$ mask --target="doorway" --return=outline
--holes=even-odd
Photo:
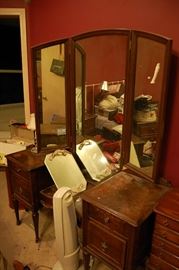
[[[9,121],[15,121],[27,124],[30,118],[29,88],[27,56],[26,28],[25,10],[23,9],[0,9],[0,18],[1,32],[3,35],[3,28],[6,33],[6,36],[12,36],[5,40],[1,38],[1,42],[3,40],[4,45],[0,45],[2,50],[4,46],[4,53],[1,51],[2,56],[0,62],[0,86],[1,90],[0,99],[0,140],[5,137],[10,135]],[[5,54],[5,49],[8,51]]]

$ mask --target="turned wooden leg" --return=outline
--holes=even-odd
[[[33,213],[32,211],[32,217],[34,225],[35,233],[35,238],[36,244],[39,240],[38,232],[39,220],[39,215],[38,211],[34,211]]]
[[[16,224],[19,225],[21,224],[21,222],[19,218],[19,204],[18,200],[14,199],[13,201],[14,209],[16,217]]]

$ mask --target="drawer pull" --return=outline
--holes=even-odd
[[[105,251],[109,248],[108,247],[106,243],[107,242],[102,242],[101,245],[102,250]]]
[[[168,220],[167,219],[163,221],[163,225],[168,226],[169,226]]]
[[[22,194],[22,190],[23,191],[21,187],[19,187],[19,191],[21,195]]]
[[[17,169],[16,170],[17,173],[21,172],[21,169],[19,168]]]
[[[105,217],[107,218],[104,218],[104,222],[105,224],[109,223],[110,218],[109,217]]]

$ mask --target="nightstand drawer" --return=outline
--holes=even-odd
[[[172,265],[179,268],[179,257],[174,255],[175,254],[172,254],[163,249],[159,248],[153,244],[152,249],[152,253],[154,254],[163,260]]]
[[[24,177],[25,178],[29,178],[29,174],[28,171],[25,171],[18,166],[18,165],[13,162],[9,161],[8,164],[9,167],[11,171],[13,171],[19,175]]]
[[[121,220],[113,215],[110,214],[103,210],[93,206],[94,205],[88,205],[88,211],[89,215],[88,216],[92,218],[96,221],[97,221],[111,230],[116,232],[117,234],[121,234],[127,236],[129,235],[130,230],[129,226],[130,227],[126,222]]]
[[[175,244],[179,245],[179,233],[176,232],[166,228],[164,226],[160,225],[157,223],[156,222],[155,229],[155,234],[166,240],[170,241]]]
[[[157,214],[156,218],[156,222],[166,227],[179,233],[179,223],[167,217],[163,216],[159,214]]]
[[[152,269],[159,270],[176,270],[179,269],[175,267],[169,263],[166,262],[160,258],[152,254],[151,253],[150,259],[150,263],[148,264],[154,268]]]
[[[26,202],[31,204],[32,202],[31,188],[29,182],[24,179],[23,177],[19,176],[18,177],[14,174],[12,175],[13,179],[12,183],[14,195],[16,198],[16,194],[17,195],[19,199],[23,199]]]
[[[135,123],[134,127],[134,131],[137,136],[145,138],[154,138],[156,137],[157,123],[158,122],[151,122],[147,123]]]
[[[108,231],[100,227],[96,223],[89,221],[88,225],[88,232],[87,247],[95,252],[100,256],[101,256],[109,263],[119,267],[119,269],[123,269],[125,261],[126,241],[123,239],[114,235]]]
[[[179,245],[174,244],[159,237],[157,237],[154,233],[153,242],[154,246],[161,249],[166,251],[174,255],[179,257]]]

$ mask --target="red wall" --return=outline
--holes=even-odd
[[[164,35],[173,39],[173,51],[172,68],[167,107],[166,129],[165,134],[165,140],[161,163],[161,174],[166,178],[172,182],[174,186],[179,186],[178,168],[179,160],[179,141],[177,140],[179,133],[179,127],[178,123],[179,113],[179,36],[178,28],[179,24],[179,1],[177,0],[123,0],[67,0],[32,0],[27,11],[29,22],[29,34],[30,46],[34,46],[48,41],[62,38],[88,31],[104,28],[125,28],[134,29],[151,32],[158,34]],[[15,2],[25,2],[23,1],[7,1],[0,1],[6,3]]]

